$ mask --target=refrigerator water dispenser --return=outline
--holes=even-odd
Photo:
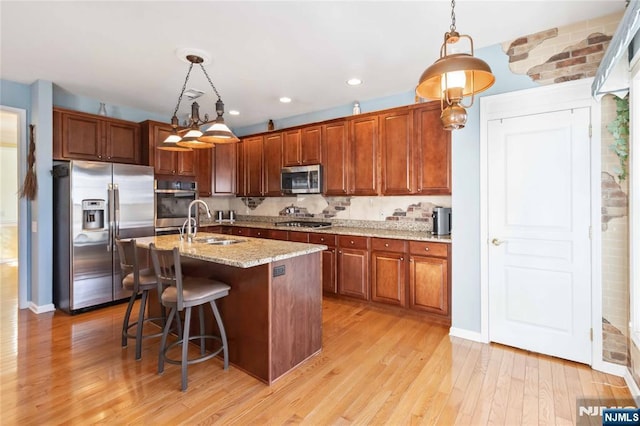
[[[87,199],[82,201],[82,210],[83,224],[82,226],[83,230],[99,230],[104,229],[104,220],[106,205],[105,199]]]

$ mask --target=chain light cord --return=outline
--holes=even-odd
[[[202,63],[199,64],[208,81],[218,98],[219,101],[221,98],[219,93],[213,83]]]
[[[187,85],[191,71],[193,67],[193,63],[191,63],[188,70],[185,81],[181,90],[181,92],[178,99],[177,104],[174,111],[173,117],[177,117],[177,113]]]
[[[452,7],[451,14],[451,19],[450,32],[453,33],[456,31],[456,26],[455,7],[455,0],[452,0],[451,3],[451,9]]]

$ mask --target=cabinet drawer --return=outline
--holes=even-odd
[[[368,245],[369,239],[368,237],[354,236],[349,236],[343,235],[338,237],[339,246],[343,248],[351,248],[364,249],[368,249]]]
[[[288,239],[289,241],[298,242],[303,242],[305,243],[309,242],[309,234],[305,232],[289,231],[288,235]]]
[[[410,253],[423,255],[443,257],[447,257],[448,252],[447,248],[447,244],[441,243],[410,241],[409,244]]]
[[[398,252],[406,252],[406,242],[403,240],[391,239],[371,238],[371,246],[372,250]]]
[[[336,246],[336,235],[331,234],[327,234],[309,233],[309,242],[315,244],[323,244],[329,246]]]

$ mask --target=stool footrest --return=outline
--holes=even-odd
[[[200,356],[196,358],[188,359],[187,364],[189,365],[205,361],[214,357],[223,351],[222,340],[220,336],[210,335],[199,335],[195,336],[190,336],[188,340],[212,339],[220,342],[221,346],[214,351]],[[164,350],[163,353],[164,360],[169,363],[177,365],[181,365],[183,361],[170,358],[167,356],[167,352],[172,348],[179,345],[183,344],[184,339],[183,339],[170,343]]]

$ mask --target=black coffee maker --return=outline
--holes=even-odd
[[[433,226],[433,235],[447,235],[451,234],[452,224],[452,209],[445,207],[434,207],[432,212]]]

